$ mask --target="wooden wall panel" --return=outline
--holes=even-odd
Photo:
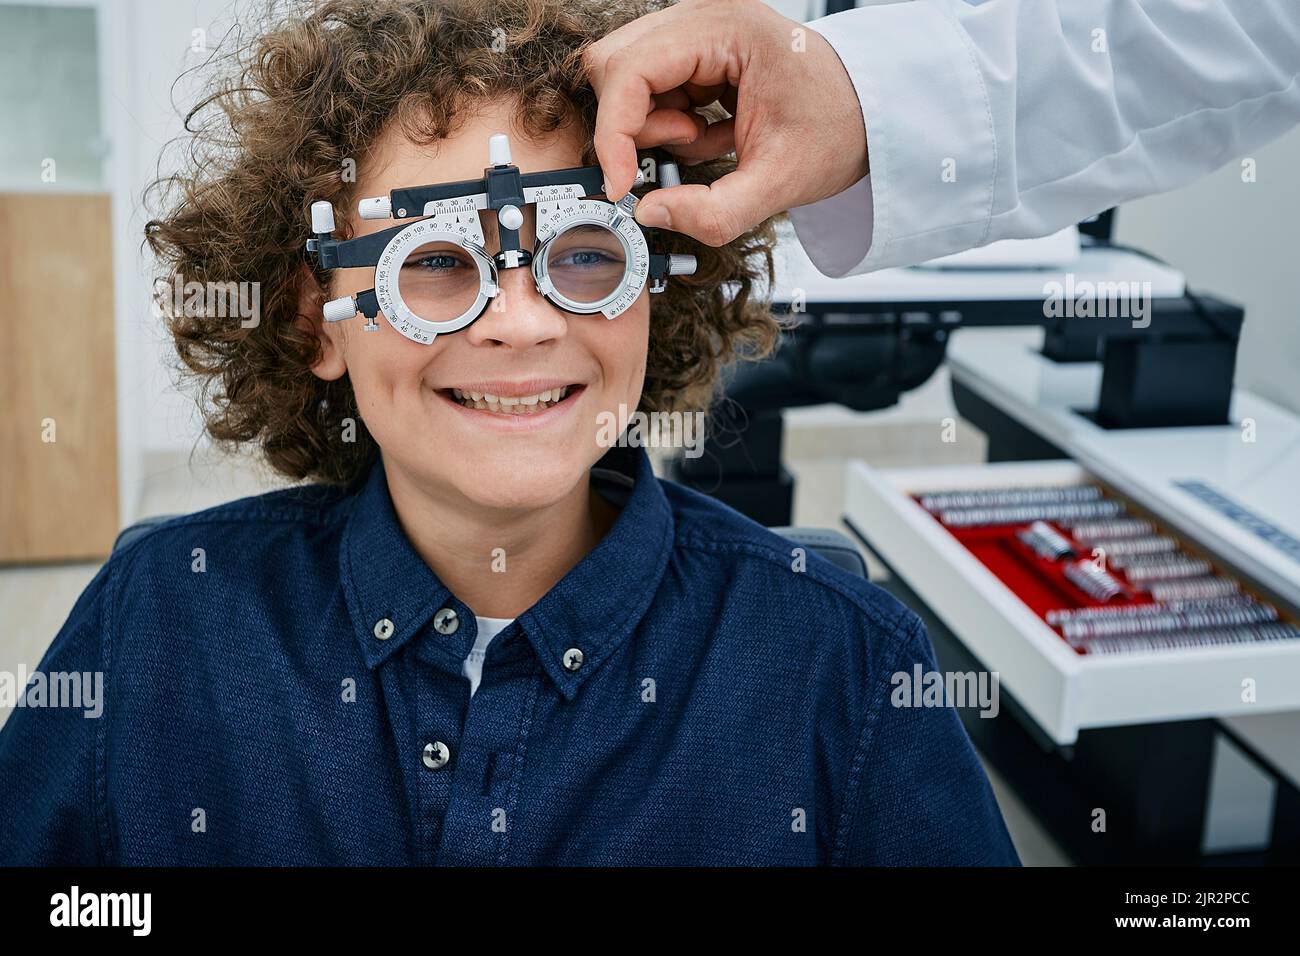
[[[110,198],[101,194],[0,193],[0,562],[11,563],[98,558],[108,555],[118,526],[118,491],[112,253]]]

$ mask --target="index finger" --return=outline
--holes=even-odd
[[[597,91],[599,101],[593,140],[599,163],[606,176],[607,195],[612,199],[620,198],[631,188],[637,168],[636,137],[644,129],[647,118],[655,108],[654,95],[677,88],[689,81],[701,86],[713,85],[725,79],[725,65],[712,60],[716,45],[702,42],[697,30],[681,35],[679,31],[660,30],[639,37],[632,44],[618,48],[604,60],[602,76]]]
[[[615,131],[613,143],[605,127],[609,126],[609,112],[599,101],[594,141],[599,163],[606,176],[606,196],[615,201],[625,195],[635,178],[637,163],[634,137],[644,126],[649,114],[657,107],[652,98],[639,109],[621,110],[625,130]],[[617,53],[653,31],[678,8],[674,6],[638,18],[622,26],[590,45],[582,54],[588,79],[600,102],[607,84],[610,59]]]

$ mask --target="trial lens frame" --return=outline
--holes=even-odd
[[[326,201],[311,204],[312,233],[305,248],[321,268],[375,267],[374,288],[325,302],[324,319],[331,322],[346,320],[360,313],[366,317],[365,331],[378,331],[375,318],[381,311],[398,332],[412,340],[430,345],[436,336],[460,330],[478,319],[499,291],[498,270],[531,265],[539,293],[564,311],[586,314],[602,313],[611,320],[637,301],[648,280],[650,293],[663,292],[669,275],[693,275],[697,264],[694,255],[652,253],[634,214],[637,198],[630,192],[616,203],[586,197],[606,191],[600,166],[577,167],[524,174],[511,163],[508,137],[501,132],[489,138],[489,165],[480,179],[391,190],[389,196],[361,199],[357,209],[361,219],[419,219],[351,240],[335,240],[334,208]],[[435,322],[413,312],[402,298],[397,273],[413,250],[438,242],[456,244],[469,253],[479,272],[478,294],[473,304],[456,318]],[[587,225],[605,228],[618,238],[625,254],[623,277],[614,290],[597,302],[581,303],[565,297],[548,275],[547,250],[551,243],[570,228]],[[501,250],[490,256],[486,250],[479,210],[496,211]],[[521,206],[536,204],[535,249],[521,249],[518,231],[525,221]],[[677,165],[666,161],[659,166],[658,186],[664,188],[681,183]],[[639,170],[634,187],[645,180]]]

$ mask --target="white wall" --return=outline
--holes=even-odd
[[[1257,182],[1243,182],[1240,161],[1233,162],[1203,180],[1175,192],[1130,203],[1118,212],[1117,239],[1148,250],[1184,271],[1193,291],[1213,293],[1246,306],[1246,321],[1238,357],[1237,382],[1300,413],[1300,244],[1295,237],[1300,224],[1300,132],[1299,128],[1255,153]]]
[[[138,419],[139,453],[190,449],[202,433],[192,400],[174,387],[175,356],[160,319],[153,314],[150,293],[156,267],[142,244],[144,226],[153,211],[142,207],[143,192],[158,171],[164,144],[183,132],[183,113],[195,101],[197,86],[193,76],[177,79],[209,55],[192,48],[200,38],[210,47],[219,40],[230,4],[227,0],[114,0],[106,6],[108,48],[113,61],[110,81],[115,120],[112,137],[113,179],[118,250],[123,259],[119,268],[118,325],[130,351],[120,364],[122,399]],[[196,38],[196,29],[206,33]]]

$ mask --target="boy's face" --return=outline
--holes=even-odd
[[[324,355],[314,371],[327,380],[349,373],[363,420],[382,450],[386,467],[431,493],[492,508],[530,509],[547,506],[570,494],[605,449],[598,444],[602,414],[636,409],[644,382],[650,311],[647,291],[618,318],[562,312],[537,292],[530,267],[499,270],[500,294],[474,323],[458,332],[437,336],[431,346],[409,341],[380,316],[378,332],[361,332],[362,318],[323,327]],[[393,188],[479,178],[487,164],[488,136],[501,131],[510,134],[513,162],[523,173],[581,165],[580,142],[565,132],[545,143],[533,143],[512,131],[509,104],[485,105],[452,136],[431,147],[417,147],[393,128],[378,141],[359,172],[357,197],[384,196]],[[352,295],[374,286],[373,267],[334,270],[330,296]],[[491,403],[487,409],[466,407],[452,390],[521,399],[551,391],[550,403]],[[480,213],[489,255],[499,250],[495,213]],[[392,227],[392,220],[359,220],[351,210],[354,237]],[[520,247],[533,248],[535,206],[526,206]]]

